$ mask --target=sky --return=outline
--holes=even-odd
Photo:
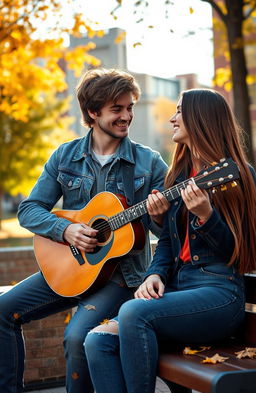
[[[143,14],[143,22],[136,23],[142,16],[138,9],[136,16],[133,13],[135,9],[131,6],[134,2],[130,0],[123,0],[122,6],[116,13],[117,21],[110,15],[110,11],[114,9],[116,5],[116,0],[74,0],[78,8],[81,7],[81,10],[86,10],[85,14],[87,18],[98,22],[100,27],[105,29],[113,27],[119,27],[127,31],[127,44],[128,66],[130,71],[145,73],[162,77],[173,77],[180,74],[191,73],[197,74],[199,82],[210,86],[214,71],[213,62],[213,56],[212,33],[211,29],[212,23],[212,10],[210,5],[200,0],[172,0],[173,4],[169,6],[168,18],[165,18],[165,10],[163,6],[164,0],[149,0],[150,5]],[[139,41],[142,45],[132,46]],[[193,13],[190,12],[190,6],[193,10]],[[148,26],[154,26],[154,28],[148,28]]]

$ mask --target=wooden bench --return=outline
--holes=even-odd
[[[235,336],[225,341],[225,344],[220,344],[212,345],[210,349],[191,355],[184,355],[182,350],[184,347],[170,352],[167,350],[161,350],[159,361],[159,369],[158,376],[165,381],[172,393],[191,393],[192,389],[201,393],[256,393],[256,359],[245,358],[237,359],[235,352],[243,350],[247,347],[251,347],[255,348],[256,344],[256,273],[245,275],[246,295],[246,316],[244,322]],[[224,357],[229,357],[224,363],[210,364],[201,363],[205,357],[211,357],[217,353]]]

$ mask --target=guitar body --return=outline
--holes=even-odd
[[[84,223],[92,227],[104,228],[98,239],[99,243],[93,253],[85,253],[81,251],[79,256],[79,260],[75,257],[69,244],[56,242],[48,238],[39,235],[35,235],[34,240],[34,248],[36,259],[44,277],[52,290],[62,296],[76,296],[81,294],[90,289],[90,292],[95,289],[104,284],[111,276],[122,256],[126,255],[134,249],[139,250],[143,249],[145,242],[145,234],[143,226],[141,222],[135,221],[128,223],[113,231],[110,228],[107,222],[109,218],[121,212],[127,208],[126,202],[124,197],[115,195],[109,192],[103,192],[98,194],[81,210],[62,210],[53,212],[56,216],[68,219],[74,223]]]

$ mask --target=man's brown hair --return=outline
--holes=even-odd
[[[116,102],[120,97],[122,95],[126,93],[131,93],[134,99],[137,101],[140,95],[140,88],[134,77],[130,74],[126,72],[114,69],[110,69],[108,70],[103,68],[101,69],[94,69],[87,71],[81,79],[77,87],[77,96],[83,116],[83,123],[86,125],[93,126],[94,121],[90,116],[87,110],[100,114],[101,109],[109,102]]]

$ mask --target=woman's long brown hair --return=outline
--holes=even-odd
[[[256,186],[252,175],[247,163],[243,147],[242,132],[235,119],[229,106],[222,95],[213,90],[203,89],[192,89],[182,93],[182,102],[181,107],[183,121],[190,138],[190,149],[184,144],[177,144],[171,166],[167,174],[165,184],[167,188],[171,187],[174,183],[178,175],[182,172],[188,175],[192,166],[191,151],[199,155],[202,165],[210,166],[224,157],[231,157],[238,165],[240,172],[240,178],[237,187],[228,187],[227,191],[223,192],[219,190],[211,196],[213,203],[227,223],[234,237],[235,246],[229,265],[238,262],[241,275],[256,269]]]

